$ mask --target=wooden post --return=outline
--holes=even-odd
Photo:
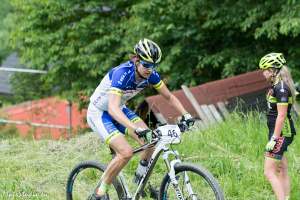
[[[210,110],[208,106],[203,104],[204,105],[199,106],[201,107],[205,114],[208,119],[208,121],[212,124],[216,122],[216,120]]]
[[[207,127],[203,122],[202,120],[197,120],[196,119],[195,124],[194,126],[198,128],[196,129],[203,130],[207,128]]]
[[[209,120],[206,115],[204,111],[202,110],[197,101],[193,95],[190,91],[187,86],[183,85],[180,87],[182,88],[184,93],[196,111],[196,112],[199,117],[203,122],[204,127],[209,125]]]
[[[222,113],[222,115],[225,117],[223,118],[227,118],[229,115],[229,113],[225,106],[224,102],[217,102],[217,105],[219,109]]]
[[[208,105],[208,106],[211,112],[217,121],[218,122],[222,122],[223,120],[221,116],[213,104],[212,104]]]
[[[67,138],[70,138],[72,135],[72,101],[68,99],[67,102],[68,100],[67,107],[68,123],[68,131]]]

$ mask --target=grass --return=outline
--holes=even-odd
[[[228,200],[270,200],[275,199],[270,186],[263,175],[263,164],[264,160],[263,153],[264,147],[267,141],[267,129],[264,116],[257,113],[250,113],[246,115],[236,113],[231,115],[229,119],[202,132],[196,131],[185,134],[181,144],[173,147],[180,152],[184,161],[202,165],[214,174],[223,189]],[[61,199],[65,199],[65,186],[68,175],[72,168],[79,162],[85,160],[99,160],[104,162],[108,162],[110,158],[107,148],[101,143],[96,135],[89,133],[71,139],[67,141],[63,140],[59,141],[43,140],[39,141],[25,140],[18,138],[1,139],[0,144],[0,199],[41,199],[46,200]],[[300,145],[298,137],[289,148],[287,155],[289,162],[289,171],[292,186],[291,199],[296,200],[300,197],[299,185],[300,159],[299,153]],[[159,184],[165,171],[164,165],[160,159],[151,179],[155,186]],[[124,171],[125,177],[131,180],[139,158],[136,155],[126,167]],[[299,122],[296,122],[297,126],[297,130],[299,130]]]

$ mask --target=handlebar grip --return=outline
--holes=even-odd
[[[177,124],[181,132],[186,132],[184,131],[188,130],[188,127],[185,123],[181,122]]]
[[[153,131],[149,129],[145,129],[145,130],[139,132],[135,130],[136,135],[140,138],[145,137],[147,133],[151,131],[153,135]]]

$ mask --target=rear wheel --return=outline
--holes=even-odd
[[[66,196],[67,200],[84,200],[88,199],[89,196],[94,193],[95,189],[99,183],[99,181],[103,173],[106,168],[106,165],[104,165],[98,162],[94,161],[86,161],[77,165],[71,172],[68,178],[66,190]],[[120,199],[123,197],[123,190],[121,185],[119,181],[115,180],[113,182],[113,186],[109,192],[109,199],[113,200]]]
[[[182,198],[178,197],[178,193],[173,186],[171,182],[168,173],[164,178],[161,185],[159,195],[159,200],[173,200],[177,199],[192,200],[224,200],[224,196],[221,188],[216,180],[212,175],[212,174],[205,169],[201,167],[189,164],[180,163],[180,164],[175,165],[175,170],[176,178],[178,182],[178,187],[183,197]]]

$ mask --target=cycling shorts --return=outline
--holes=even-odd
[[[127,128],[122,125],[112,118],[108,112],[108,111],[101,110],[97,108],[92,104],[90,104],[87,111],[87,123],[88,123],[92,130],[98,134],[102,142],[104,142],[109,145],[110,142],[112,138],[120,134],[127,134]],[[142,120],[141,119],[136,113],[135,113],[125,106],[122,106],[121,109],[122,111],[128,119],[134,123]]]
[[[268,157],[278,160],[281,160],[283,156],[284,152],[286,152],[288,148],[288,147],[293,141],[293,137],[281,137],[277,138],[276,144],[273,150],[271,151],[267,151],[265,152],[265,156]]]
[[[267,151],[265,152],[265,156],[268,157],[278,160],[281,160],[284,153],[285,152],[287,151],[289,145],[293,142],[294,136],[296,133],[292,119],[290,119],[286,118],[284,126],[282,129],[282,131],[281,136],[277,139],[276,144],[273,150],[269,152]],[[268,139],[270,140],[273,135],[276,121],[276,120],[275,116],[274,118],[269,118],[268,120],[268,124],[269,132]]]

